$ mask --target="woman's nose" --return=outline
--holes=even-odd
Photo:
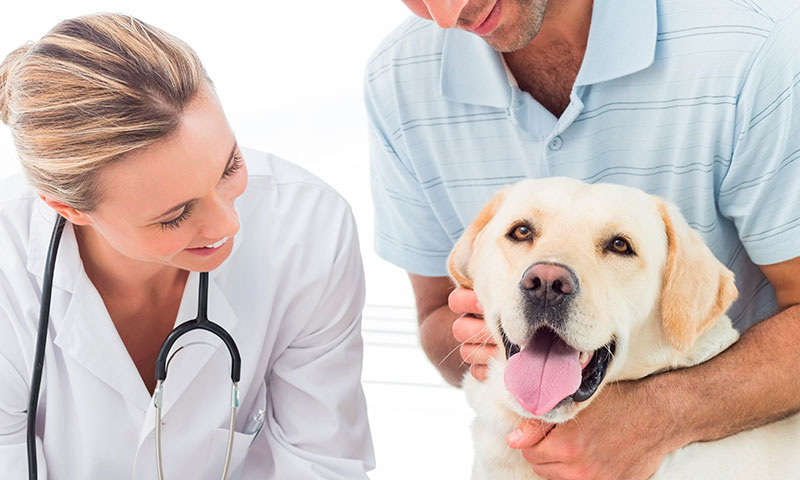
[[[442,28],[451,28],[456,26],[460,13],[469,0],[424,0],[432,19]]]
[[[220,239],[224,237],[232,237],[239,231],[239,219],[232,200],[223,198],[219,196],[215,196],[209,204],[209,209],[205,217],[206,221],[200,233],[203,236],[212,239]]]

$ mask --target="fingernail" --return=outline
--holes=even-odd
[[[519,442],[522,438],[523,437],[523,433],[520,429],[516,429],[508,435],[506,440],[509,445],[515,444]]]

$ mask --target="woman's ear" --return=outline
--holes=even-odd
[[[673,347],[681,351],[687,351],[698,337],[711,327],[718,318],[724,314],[737,297],[738,293],[734,281],[734,275],[713,254],[696,231],[691,228],[676,207],[659,201],[658,207],[664,223],[667,242],[667,256],[661,298],[661,308],[662,324],[665,335]]]
[[[86,225],[91,223],[91,217],[86,213],[69,206],[61,202],[51,199],[45,195],[40,193],[39,196],[45,203],[72,224],[77,225]]]
[[[448,260],[448,265],[451,276],[457,285],[464,288],[473,289],[473,280],[468,268],[475,240],[478,235],[494,216],[497,210],[502,203],[505,195],[502,189],[483,207],[474,220],[465,231],[453,247]]]

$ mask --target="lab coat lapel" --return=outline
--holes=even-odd
[[[58,320],[54,318],[54,327],[56,331],[54,342],[63,352],[99,379],[118,392],[125,399],[145,411],[147,407],[148,395],[140,376],[110,317],[100,296],[82,269],[78,275],[75,285],[75,290],[63,317]]]
[[[167,421],[171,410],[181,399],[183,393],[196,379],[213,355],[220,351],[224,351],[224,357],[230,367],[230,362],[226,347],[220,339],[211,333],[203,330],[197,330],[180,337],[173,346],[170,355],[176,355],[168,364],[167,377],[164,383],[164,405],[162,409],[162,420]],[[209,280],[208,309],[209,320],[217,323],[237,339],[234,330],[238,323],[238,319],[223,290],[217,282],[215,272],[211,272]],[[175,326],[197,317],[197,306],[199,279],[199,273],[191,272],[188,278]],[[144,440],[154,431],[155,411],[151,401],[147,411],[140,441],[140,448]],[[221,379],[213,378],[213,388],[225,389],[230,387]]]
[[[144,410],[147,404],[147,393],[136,369],[110,318],[102,300],[83,269],[73,226],[67,222],[64,228],[58,251],[53,279],[53,298],[51,304],[51,321],[50,330],[55,345],[89,372],[118,392],[126,399]],[[27,270],[41,281],[44,274],[47,254],[56,214],[39,199],[30,222]],[[66,294],[57,294],[59,289]]]

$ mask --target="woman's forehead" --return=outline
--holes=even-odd
[[[103,169],[100,173],[100,182],[103,193],[98,209],[126,209],[135,206],[137,211],[148,218],[152,217],[177,204],[206,195],[217,183],[229,159],[235,139],[222,110],[215,96],[202,95],[191,103],[182,116],[181,123],[173,134],[143,150],[132,153],[121,160]]]

